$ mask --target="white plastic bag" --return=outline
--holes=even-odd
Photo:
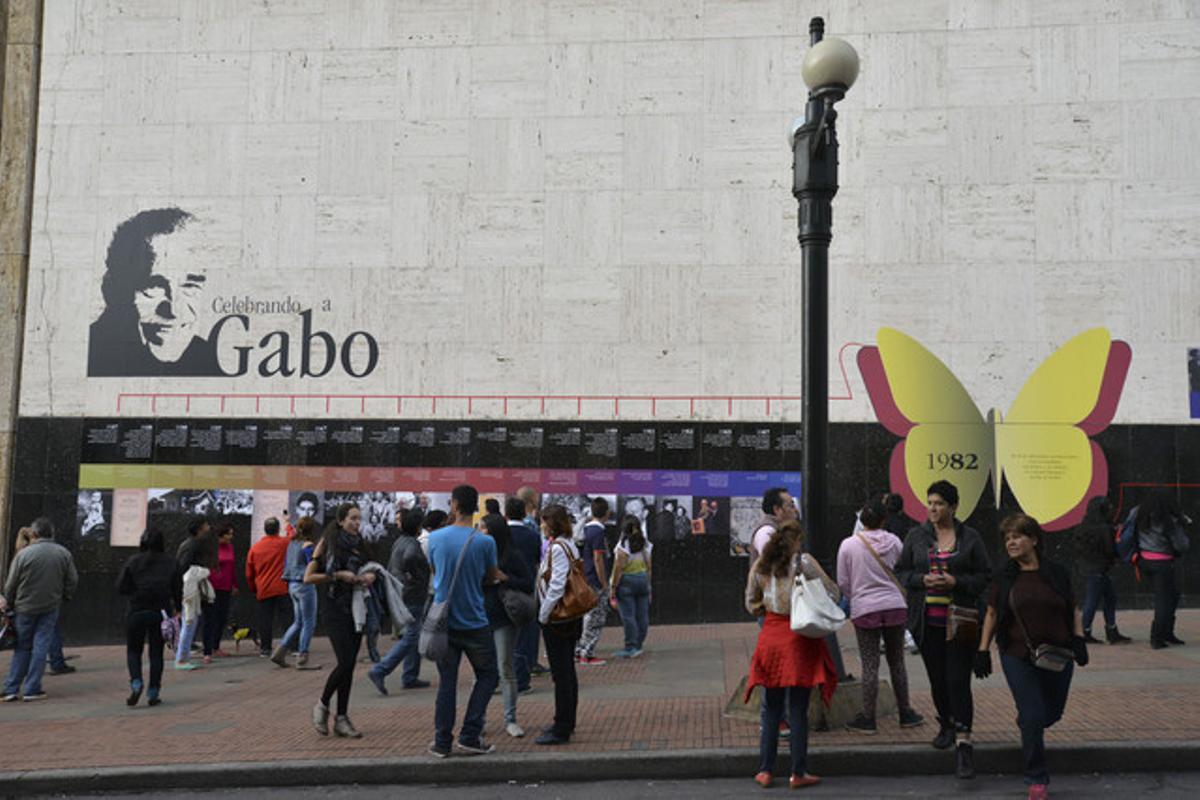
[[[830,596],[819,578],[807,578],[797,572],[791,596],[791,610],[790,627],[795,633],[810,638],[823,638],[838,631],[847,621],[846,615]]]

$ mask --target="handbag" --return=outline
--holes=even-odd
[[[1048,644],[1042,644],[1035,647],[1029,636],[1015,602],[1015,587],[1009,592],[1009,603],[1012,608],[1023,633],[1031,662],[1037,668],[1053,672],[1062,672],[1075,658],[1073,650],[1064,647]]]
[[[979,610],[973,607],[950,604],[947,613],[946,640],[972,650],[976,649],[979,642],[980,633],[979,629],[980,617]]]
[[[806,578],[800,570],[796,572],[791,595],[790,626],[793,632],[805,637],[820,639],[837,632],[847,621],[846,614],[829,595],[820,578]]]
[[[867,539],[860,533],[856,534],[876,562],[884,571],[899,591],[902,597],[907,603],[907,593],[898,580],[892,569],[886,565]]]
[[[498,590],[499,598],[507,616],[514,625],[519,628],[534,620],[537,616],[538,606],[536,599],[533,594],[502,586]]]
[[[460,551],[445,601],[435,602],[431,600],[423,621],[418,642],[418,651],[422,657],[435,662],[442,660],[449,651],[448,621],[450,606],[460,569],[470,543],[478,531],[472,529]]]
[[[556,544],[562,547],[569,563],[569,570],[563,594],[550,613],[550,623],[559,623],[571,621],[582,617],[595,608],[598,603],[598,596],[585,577],[581,559],[572,557],[565,544],[556,540],[552,543],[551,548]],[[548,585],[551,580],[553,556],[547,560],[547,565],[543,578]]]

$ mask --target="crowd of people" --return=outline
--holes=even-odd
[[[782,487],[764,492],[761,519],[750,538],[751,561],[744,607],[759,619],[760,633],[750,665],[747,695],[762,687],[759,785],[772,785],[780,733],[789,735],[793,789],[819,782],[807,769],[807,711],[814,688],[826,702],[845,675],[835,634],[849,620],[861,655],[861,709],[846,728],[866,736],[876,733],[880,661],[887,660],[901,727],[918,727],[927,721],[912,705],[904,655],[909,635],[926,671],[938,728],[931,745],[954,751],[957,777],[974,777],[972,678],[991,675],[993,642],[1016,707],[1030,797],[1044,797],[1049,780],[1043,735],[1064,713],[1074,668],[1087,665],[1095,611],[1104,613],[1104,641],[1114,646],[1131,642],[1118,631],[1111,569],[1123,561],[1134,562],[1153,588],[1152,648],[1184,644],[1174,633],[1179,595],[1172,562],[1188,551],[1187,520],[1165,492],[1154,491],[1115,528],[1108,499],[1095,498],[1074,534],[1072,554],[1083,578],[1084,601],[1078,604],[1069,568],[1047,557],[1044,533],[1035,518],[1013,513],[999,523],[1005,558],[994,564],[979,533],[956,518],[958,489],[944,479],[928,487],[926,520],[906,526],[896,495],[871,496],[860,508],[856,530],[839,545],[834,579],[806,552],[795,501]],[[244,582],[257,601],[257,623],[251,634],[262,656],[282,668],[322,669],[309,659],[319,617],[335,657],[312,713],[313,728],[322,735],[362,737],[349,718],[349,697],[362,643],[369,643],[367,679],[381,694],[388,695],[387,678],[399,667],[404,690],[429,688],[420,675],[423,658],[434,661],[439,675],[430,755],[490,753],[483,726],[492,694],[500,691],[506,735],[524,737],[517,707],[535,675],[549,673],[554,683],[555,719],[534,740],[543,746],[569,743],[576,729],[579,694],[577,666],[603,666],[596,649],[610,608],[620,612],[625,641],[613,658],[638,658],[645,650],[652,593],[652,548],[637,516],[626,515],[615,527],[607,500],[595,497],[582,525],[561,505],[540,506],[538,493],[527,486],[500,504],[464,484],[450,493],[450,511],[396,508],[393,544],[385,558],[364,536],[361,507],[342,503],[320,531],[313,517],[269,518],[244,560]],[[166,553],[164,531],[151,526],[119,573],[117,591],[127,597],[128,705],[160,705],[165,647],[173,647],[175,670],[195,670],[227,654],[221,649],[239,579],[230,521],[197,516],[173,556]],[[52,523],[43,517],[21,530],[0,605],[17,639],[3,693],[4,702],[45,700],[42,675],[72,672],[62,653],[58,609],[74,595],[79,579],[70,551],[55,542]],[[476,678],[456,737],[457,683],[464,655]],[[372,639],[389,618],[397,641],[382,657]],[[291,623],[273,648],[276,623],[291,608]],[[543,646],[548,667],[537,663]]]

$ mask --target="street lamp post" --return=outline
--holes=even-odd
[[[841,100],[858,75],[859,63],[855,49],[841,39],[824,39],[824,19],[815,16],[810,23],[810,48],[803,59],[802,76],[809,89],[805,115],[793,124],[791,138],[794,160],[793,193],[798,202],[799,240],[802,251],[803,350],[802,362],[802,517],[818,559],[824,560],[830,557],[830,541],[826,533],[828,501],[826,478],[828,450],[828,251],[832,236],[832,200],[837,191],[838,146],[836,137],[834,104]]]

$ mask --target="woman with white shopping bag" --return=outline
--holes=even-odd
[[[837,686],[837,672],[824,638],[844,625],[846,617],[838,606],[840,591],[815,560],[802,552],[803,532],[798,521],[789,520],[773,534],[749,573],[744,604],[750,613],[764,618],[751,664],[746,693],[747,702],[755,685],[764,687],[760,729],[760,765],[754,781],[765,788],[772,784],[778,746],[779,728],[786,704],[791,733],[792,774],[788,783],[792,789],[815,785],[821,779],[806,772],[807,746],[807,713],[811,690],[818,686],[827,704]]]

